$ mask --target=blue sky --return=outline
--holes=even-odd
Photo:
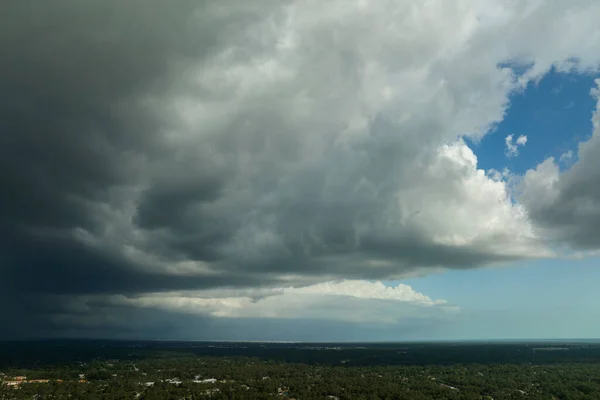
[[[538,81],[530,81],[525,90],[514,94],[510,98],[510,105],[504,118],[497,126],[494,131],[477,142],[467,140],[472,149],[478,157],[478,167],[485,170],[494,169],[501,171],[506,167],[516,174],[522,174],[551,156],[557,158],[571,150],[575,156],[570,162],[576,161],[578,143],[591,137],[592,129],[591,117],[597,101],[589,94],[594,85],[594,79],[600,75],[596,74],[559,73],[554,68]],[[526,135],[528,139],[527,144],[519,149],[519,156],[507,158],[505,154],[505,137],[512,134],[516,138],[521,135]],[[568,162],[561,165],[568,166]]]
[[[600,278],[600,261],[596,257],[582,260],[542,260],[484,269],[452,271],[420,278],[402,281],[418,291],[426,293],[435,298],[444,298],[459,306],[466,313],[460,329],[452,326],[442,327],[437,333],[437,339],[500,338],[597,338],[600,331],[600,313],[598,309],[600,302],[600,294],[597,289],[597,283]]]
[[[490,268],[457,270],[401,281],[416,290],[432,297],[446,299],[464,310],[477,313],[465,322],[463,332],[448,328],[437,333],[439,338],[469,338],[509,337],[520,338],[550,338],[573,337],[594,338],[600,336],[600,291],[597,286],[600,281],[600,259],[594,257],[582,259],[560,259],[524,261]],[[574,156],[570,163],[575,162],[579,142],[589,139],[592,131],[591,117],[597,102],[589,93],[598,74],[558,73],[553,69],[537,83],[531,82],[524,91],[513,95],[506,116],[494,131],[478,142],[469,142],[478,159],[478,166],[484,170],[509,168],[511,172],[521,175],[549,157],[557,158],[571,150]],[[505,154],[505,137],[510,134],[527,136],[528,140],[525,146],[519,148],[519,155],[509,159]],[[493,318],[482,318],[489,313],[493,313]],[[398,281],[389,281],[387,285],[396,285]],[[567,168],[570,164],[562,163],[561,168]]]

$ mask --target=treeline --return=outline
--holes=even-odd
[[[0,370],[8,367],[17,366],[34,369],[47,364],[63,364],[68,365],[74,362],[101,359],[139,360],[165,353],[169,358],[174,352],[182,355],[191,354],[200,357],[249,357],[282,362],[327,365],[339,365],[343,360],[354,366],[403,365],[504,364],[540,364],[587,363],[600,362],[600,343],[561,343],[559,348],[565,348],[565,351],[543,351],[543,349],[556,349],[557,343],[429,343],[329,344],[235,343],[183,342],[143,342],[81,340],[75,341],[5,342],[0,342]]]

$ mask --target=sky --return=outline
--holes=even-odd
[[[329,341],[467,340],[600,337],[600,294],[595,287],[600,277],[600,57],[600,3],[594,0],[555,1],[469,0],[310,1],[290,0],[226,1],[56,0],[34,3],[9,0],[0,16],[0,178],[0,298],[4,322],[0,339],[82,338],[204,340]]]

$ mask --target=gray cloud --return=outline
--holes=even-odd
[[[190,278],[158,271],[149,271],[114,249],[98,248],[77,238],[77,230],[101,235],[107,228],[106,211],[123,206],[127,193],[144,179],[144,166],[156,157],[170,157],[160,135],[161,118],[150,105],[175,87],[176,76],[184,72],[190,60],[199,63],[252,20],[255,10],[250,7],[233,7],[221,10],[204,2],[183,1],[174,6],[158,1],[106,2],[58,0],[32,6],[16,1],[6,4],[0,20],[0,72],[3,77],[0,87],[0,183],[3,193],[0,202],[3,241],[0,245],[3,303],[14,312],[10,331],[23,335],[37,325],[37,316],[49,311],[36,308],[40,293],[67,293],[128,292],[221,286],[238,283],[253,284],[257,279],[242,276]],[[149,202],[162,195],[155,191]],[[118,241],[124,237],[115,231]]]
[[[522,200],[527,207],[531,216],[558,245],[567,245],[573,250],[598,250],[600,246],[600,160],[600,106],[598,106],[592,116],[593,128],[592,136],[586,141],[580,143],[578,151],[578,161],[568,170],[561,172],[557,162],[552,158],[546,160],[534,169],[528,171],[525,175],[521,186]],[[598,87],[592,88],[591,94],[597,98],[600,93]],[[596,79],[596,84],[600,86],[600,80]]]
[[[597,62],[595,48],[585,46],[579,30],[562,32],[563,42],[578,46],[542,46],[535,40],[522,40],[530,27],[569,23],[561,6],[544,6],[528,11],[507,3],[495,10],[491,2],[468,10],[450,8],[443,18],[423,7],[410,14],[401,1],[389,7],[331,2],[327,6],[289,1],[177,1],[53,1],[32,5],[9,0],[0,17],[0,176],[1,291],[4,303],[21,311],[13,332],[26,332],[37,316],[59,316],[70,302],[49,302],[39,310],[44,295],[105,295],[237,287],[300,285],[340,278],[369,279],[395,278],[442,268],[469,268],[550,254],[520,206],[512,203],[504,183],[478,173],[476,158],[459,135],[481,136],[503,116],[509,94],[524,84],[498,63],[524,55],[536,61],[530,79],[576,54],[582,69]],[[581,2],[574,10],[586,32],[597,32],[593,9],[598,4]],[[490,24],[472,24],[473,14]],[[68,322],[54,319],[48,330]],[[494,39],[504,31],[506,41]]]

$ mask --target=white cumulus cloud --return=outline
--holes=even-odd
[[[527,136],[521,135],[513,142],[513,136],[515,135],[511,134],[505,137],[505,143],[506,147],[505,152],[506,156],[510,158],[518,156],[519,152],[519,147],[524,147],[527,142]]]

